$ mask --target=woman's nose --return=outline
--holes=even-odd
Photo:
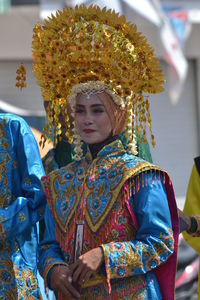
[[[86,120],[84,121],[85,125],[91,125],[92,124],[92,120],[88,119],[84,119]]]
[[[92,118],[90,114],[86,114],[85,117],[84,121],[85,125],[91,125],[93,123]]]

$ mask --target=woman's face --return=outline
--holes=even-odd
[[[87,95],[80,95],[77,100],[75,110],[75,121],[76,127],[83,141],[88,144],[92,144],[99,143],[105,140],[110,134],[112,129],[111,122],[108,115],[102,102],[97,95],[91,95],[88,100]]]

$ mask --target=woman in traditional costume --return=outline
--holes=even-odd
[[[177,210],[172,184],[167,173],[156,166],[137,157],[135,132],[146,140],[146,126],[148,122],[153,147],[155,143],[151,128],[151,119],[149,111],[149,103],[147,94],[162,92],[164,80],[159,64],[145,38],[138,33],[135,26],[127,23],[124,17],[119,17],[116,13],[95,7],[80,6],[74,9],[68,8],[46,20],[43,27],[36,25],[33,38],[34,73],[42,90],[44,100],[51,101],[48,111],[48,121],[43,138],[44,144],[54,128],[55,144],[58,136],[62,135],[61,112],[68,129],[65,134],[69,142],[74,144],[74,162],[43,177],[42,182],[48,204],[45,215],[46,231],[44,239],[40,246],[39,268],[47,286],[57,292],[58,299],[165,299],[169,300],[174,299],[174,290],[179,226]],[[87,154],[83,157],[82,142],[87,143]],[[121,138],[122,132],[129,143],[125,143]]]
[[[189,230],[183,232],[183,235],[188,244],[200,255],[200,240],[199,242],[200,234],[200,156],[194,159],[194,165],[193,165],[189,181],[187,190],[186,199],[183,212],[186,216],[190,216],[187,218],[190,219],[191,226],[190,226]],[[200,278],[199,276],[198,285],[198,299],[200,299]],[[200,269],[200,264],[199,267]]]
[[[36,224],[43,216],[46,203],[46,199],[41,187],[40,179],[45,174],[43,168],[37,144],[29,127],[23,119],[14,114],[0,114],[0,299],[6,299],[11,300],[20,299],[41,299],[37,277],[37,247],[38,241]]]

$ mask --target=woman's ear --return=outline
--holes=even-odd
[[[115,109],[115,127],[113,129],[113,135],[116,135],[121,134],[124,129],[125,129],[127,117],[128,107],[128,105],[127,105],[123,108],[118,107],[116,111]]]
[[[47,114],[49,108],[50,108],[51,101],[44,101],[44,108]]]

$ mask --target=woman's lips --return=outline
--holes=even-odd
[[[89,129],[84,129],[83,132],[87,134],[95,132],[95,130]]]

